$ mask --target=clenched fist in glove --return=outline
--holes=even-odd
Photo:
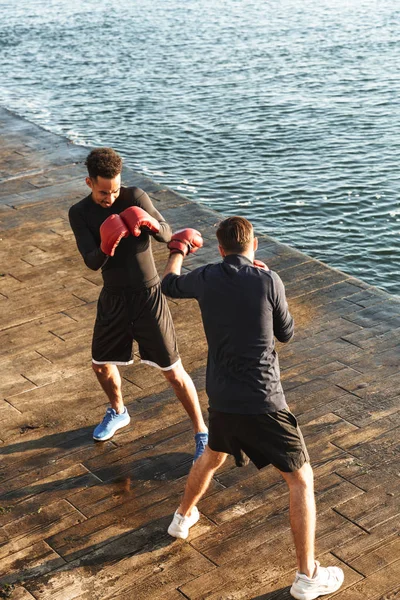
[[[137,206],[131,206],[123,211],[120,215],[123,220],[131,233],[136,237],[140,236],[141,230],[143,227],[155,233],[159,233],[160,227],[159,222],[144,210]]]
[[[203,246],[203,239],[200,232],[194,229],[190,228],[179,230],[172,234],[171,241],[167,245],[170,250],[170,254],[179,253],[185,256],[190,253],[193,253]]]
[[[122,238],[131,235],[123,220],[118,214],[112,214],[101,224],[100,231],[101,243],[100,247],[103,252],[109,256],[114,256],[115,250]]]
[[[257,259],[254,259],[253,264],[256,267],[265,270],[269,270],[268,266],[263,262]]]

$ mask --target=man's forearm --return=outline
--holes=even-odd
[[[83,257],[85,263],[87,267],[95,271],[96,271],[105,265],[109,258],[99,247],[98,249],[92,251],[92,252],[88,253]]]
[[[163,274],[163,279],[167,275],[172,273],[180,276],[184,257],[181,253],[172,253],[169,258]]]
[[[191,228],[187,228],[178,231],[173,234],[171,240],[168,244],[170,255],[163,274],[162,283],[162,292],[167,296],[171,298],[195,298],[197,295],[194,284],[196,279],[195,271],[181,275],[181,271],[184,257],[194,252],[203,245],[203,241],[200,232]]]
[[[164,221],[159,221],[160,229],[158,233],[154,233],[152,234],[155,240],[162,243],[167,243],[170,241],[172,233],[171,229],[169,225],[169,224]]]

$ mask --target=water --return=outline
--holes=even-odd
[[[397,0],[184,0],[127,0],[17,0],[0,0],[0,104],[35,122],[80,143],[112,146],[123,154],[128,165],[225,214],[241,214],[249,218],[261,231],[393,294],[400,294],[400,211],[398,170],[400,162],[400,7]]]

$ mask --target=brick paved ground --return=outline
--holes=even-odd
[[[188,419],[158,371],[139,364],[122,369],[125,398],[134,422],[104,445],[92,442],[91,433],[107,405],[90,367],[90,338],[102,277],[86,268],[78,252],[66,218],[69,206],[87,193],[82,161],[88,152],[0,109],[0,216],[1,220],[0,337],[2,396],[0,403],[0,597],[22,600],[122,599],[191,600],[287,600],[296,563],[288,523],[288,491],[273,469],[235,468],[230,460],[216,476],[206,497],[200,503],[201,519],[186,542],[173,540],[165,533],[190,469],[193,442]],[[283,277],[297,328],[295,340],[279,348],[284,386],[290,407],[299,417],[315,470],[318,514],[317,549],[320,562],[340,565],[345,570],[345,583],[336,600],[397,600],[400,596],[399,492],[400,302],[391,296],[263,236],[258,255]],[[219,215],[126,170],[123,181],[145,188],[173,228],[190,225],[202,231],[206,241],[204,249],[184,263],[189,268],[217,258],[214,227]],[[197,305],[191,301],[171,302],[184,364],[194,379],[205,411],[207,403],[204,391],[206,346]],[[161,271],[167,256],[165,246],[154,243],[157,265]]]

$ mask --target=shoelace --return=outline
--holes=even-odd
[[[201,438],[196,440],[196,450],[199,451],[204,451],[206,447],[206,444],[203,438]]]
[[[179,525],[183,524],[186,517],[176,514],[176,518],[178,522]]]
[[[111,410],[107,410],[105,415],[103,419],[103,424],[106,425],[118,415]]]
[[[337,573],[324,568],[320,568],[324,570],[320,573],[320,580],[321,578],[323,584],[327,584],[337,582],[338,578]]]

